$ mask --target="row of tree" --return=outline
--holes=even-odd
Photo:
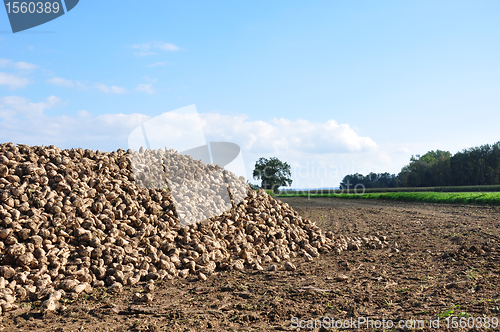
[[[500,185],[500,141],[492,145],[487,144],[477,147],[462,150],[454,155],[447,151],[438,150],[434,151],[430,151],[423,155],[412,156],[408,165],[404,166],[398,175],[386,173],[371,173],[365,176],[358,174],[346,175],[340,184],[340,188],[344,189],[362,185],[366,188],[414,187],[455,186],[480,185]]]
[[[365,188],[385,188],[400,187],[400,182],[399,178],[395,174],[383,173],[374,173],[372,172],[365,176],[358,173],[350,175],[346,175],[343,179],[340,185],[340,189],[352,189],[356,187],[361,185]]]

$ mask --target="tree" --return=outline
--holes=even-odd
[[[419,187],[442,186],[449,185],[451,173],[450,169],[451,153],[447,151],[438,150],[434,151],[430,151],[422,156],[418,155],[410,157],[410,164],[403,167],[398,176],[401,182],[402,186],[409,187]]]
[[[261,181],[261,188],[271,190],[275,193],[279,193],[279,186],[290,186],[292,182],[291,177],[291,169],[290,165],[286,162],[281,162],[278,158],[274,157],[267,159],[262,157],[256,162],[254,171],[253,172],[253,178]]]
[[[404,187],[427,187],[450,186],[491,185],[496,185],[500,184],[500,141],[492,145],[487,144],[472,148],[465,149],[453,155],[450,152],[441,150],[429,151],[423,155],[411,156],[409,164],[403,167],[401,171],[397,176],[386,173],[375,174],[371,173],[365,176],[358,174],[346,175],[340,185],[340,189],[353,188],[357,186],[364,186],[365,188]]]
[[[340,184],[340,189],[355,189],[362,190],[359,188],[386,188],[399,187],[400,183],[399,179],[395,174],[383,173],[374,173],[372,172],[365,176],[358,173],[345,176]]]
[[[430,151],[425,154],[421,157],[418,154],[417,157],[422,161],[432,165],[436,164],[450,158],[452,154],[448,151],[439,150],[439,149],[435,151]],[[414,160],[413,156],[412,157]]]

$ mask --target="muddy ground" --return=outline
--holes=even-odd
[[[389,248],[377,249],[362,248],[358,251],[348,251],[338,255],[330,253],[309,264],[296,258],[297,269],[292,272],[281,270],[273,272],[250,271],[240,272],[221,272],[201,282],[194,279],[166,281],[157,284],[153,302],[146,304],[132,303],[132,293],[143,287],[125,288],[125,292],[117,296],[98,290],[95,294],[73,301],[68,299],[59,311],[45,315],[40,314],[36,303],[22,302],[20,308],[1,317],[0,328],[4,331],[226,331],[321,330],[309,328],[315,319],[317,328],[320,318],[327,328],[329,323],[343,318],[357,322],[365,317],[372,317],[371,326],[382,323],[382,319],[391,320],[395,327],[390,329],[390,321],[385,322],[385,330],[396,330],[400,320],[409,325],[425,324],[424,330],[434,331],[438,329],[429,327],[429,320],[439,319],[440,330],[475,330],[470,328],[453,328],[452,316],[476,330],[487,331],[484,327],[478,328],[478,322],[494,321],[500,316],[500,208],[496,207],[333,199],[329,198],[282,198],[303,216],[315,221],[324,229],[347,235],[367,236],[372,235],[387,236]],[[351,326],[358,330],[376,330],[365,325]],[[302,323],[303,329],[293,328]]]

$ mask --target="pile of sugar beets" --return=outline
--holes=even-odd
[[[62,150],[54,146],[34,146],[6,143],[0,145],[0,308],[3,313],[16,309],[19,301],[41,301],[41,311],[57,310],[61,298],[77,299],[81,293],[91,293],[94,288],[106,287],[109,292],[121,293],[124,286],[142,284],[147,291],[133,294],[133,301],[151,301],[155,280],[194,277],[204,280],[214,272],[227,269],[250,269],[257,270],[296,269],[289,259],[297,257],[310,261],[322,253],[356,249],[366,245],[380,248],[386,245],[385,238],[354,238],[321,231],[314,223],[301,217],[287,204],[274,199],[263,191],[246,190],[246,195],[236,202],[231,198],[232,208],[200,222],[181,224],[177,215],[174,198],[168,188],[147,189],[139,185],[145,178],[136,181],[131,160],[141,161],[144,151],[121,150],[108,152],[78,149]],[[195,173],[195,168],[218,171],[218,167],[204,164],[170,150],[166,150],[169,154],[170,162],[177,162],[176,170],[183,176]],[[228,183],[237,186],[238,178],[225,171],[226,184],[214,186],[213,182],[201,190],[206,194],[215,193]]]

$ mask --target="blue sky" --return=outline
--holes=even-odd
[[[413,154],[422,154],[431,149],[444,149],[454,153],[464,148],[499,141],[498,128],[500,117],[500,2],[425,1],[413,2],[391,1],[116,1],[81,1],[72,11],[53,21],[23,32],[12,34],[6,12],[0,11],[0,140],[37,145],[55,144],[63,148],[78,147],[107,150],[127,147],[127,135],[142,122],[166,112],[194,104],[208,127],[206,133],[208,140],[227,140],[240,144],[248,173],[259,157],[277,156],[295,166],[294,187],[336,186],[347,173],[372,171],[397,173]]]

